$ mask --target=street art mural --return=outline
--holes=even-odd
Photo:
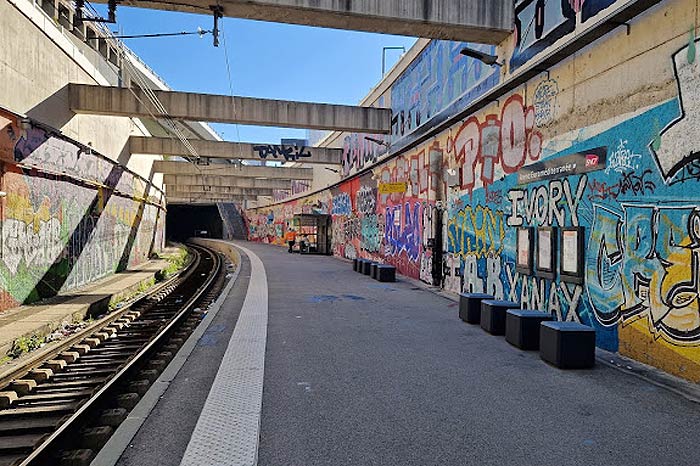
[[[593,124],[572,128],[567,112],[579,111],[576,102],[561,85],[556,71],[532,80],[478,113],[469,116],[411,150],[367,164],[361,176],[351,176],[328,191],[305,199],[250,213],[269,236],[259,235],[253,239],[275,242],[283,233],[285,221],[307,205],[319,204],[332,215],[334,253],[345,258],[364,257],[396,265],[399,273],[454,292],[484,292],[521,303],[521,307],[545,310],[559,320],[579,322],[595,327],[598,347],[620,353],[694,381],[700,381],[700,194],[700,149],[695,135],[700,124],[700,95],[696,84],[700,81],[700,41],[679,32],[675,49],[649,49],[647,59],[663,77],[665,96],[626,114],[612,110]],[[538,42],[582,24],[615,5],[615,1],[518,2],[521,21],[545,7],[529,46],[515,51],[513,59],[525,61]],[[576,280],[561,271],[568,251],[562,247],[563,229],[580,231],[582,248],[573,252],[581,271]],[[518,229],[530,229],[534,234],[532,272],[518,267]],[[537,240],[541,228],[555,236],[551,247]],[[545,275],[539,267],[550,256],[553,270]],[[279,231],[271,231],[268,225],[279,225]],[[560,108],[568,100],[572,110]]]
[[[2,190],[8,194],[1,201],[0,286],[2,293],[0,309],[4,309],[55,295],[59,292],[76,288],[123,269],[142,263],[162,248],[165,219],[161,193],[145,180],[91,150],[5,111],[0,111],[0,160],[2,164]]]
[[[465,46],[492,55],[496,53],[495,46],[447,41],[432,41],[420,55],[402,74],[393,85],[391,91],[391,105],[394,117],[392,134],[396,140],[412,132],[446,108],[459,97],[471,102],[498,83],[498,69],[484,64],[477,60],[469,59],[459,53]]]
[[[496,54],[495,46],[447,41],[432,41],[413,63],[404,71],[391,88],[391,107],[394,116],[392,122],[392,135],[388,136],[377,135],[351,134],[344,138],[344,153],[342,161],[342,176],[348,176],[374,164],[389,153],[388,146],[418,129],[421,125],[446,109],[457,100],[466,104],[479,97],[498,84],[500,70],[464,56],[459,53],[465,46],[490,54]],[[383,98],[380,98],[379,106],[383,106]]]
[[[515,48],[510,61],[511,71],[515,70],[540,53],[550,47],[565,36],[572,35],[578,28],[582,30],[587,26],[590,19],[617,3],[624,3],[624,0],[518,0],[515,6],[515,31],[514,36]]]

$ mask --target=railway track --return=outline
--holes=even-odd
[[[186,270],[130,306],[113,313],[81,332],[63,341],[49,352],[0,381],[1,391],[15,393],[17,398],[11,397],[9,405],[0,410],[0,466],[86,466],[155,380],[200,321],[207,306],[216,299],[224,284],[226,271],[221,257],[211,250],[190,244],[194,259]]]

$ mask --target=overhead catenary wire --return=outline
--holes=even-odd
[[[142,75],[133,65],[128,57],[129,51],[125,44],[120,40],[110,31],[106,27],[101,26],[102,31],[105,35],[104,40],[112,40],[116,43],[117,49],[121,56],[121,63],[125,68],[129,68],[130,74],[137,82],[139,86],[148,99],[158,112],[164,115],[161,119],[157,118],[136,92],[131,87],[127,87],[134,96],[144,107],[152,118],[156,121],[164,119],[166,124],[195,159],[199,159],[199,156],[194,147],[189,143],[165,108],[150,87],[145,81]],[[86,0],[85,5],[93,15],[99,16],[98,12],[90,2]],[[172,134],[168,135],[172,138]],[[191,161],[187,157],[186,160]],[[202,31],[201,28],[198,33]]]
[[[213,32],[209,30],[201,30],[196,31],[187,31],[168,33],[139,34],[131,35],[113,35],[110,37],[98,37],[94,39],[99,40],[104,40],[117,39],[121,40],[128,39],[156,38],[181,36],[198,35],[201,37],[206,34],[210,34]]]
[[[224,26],[224,21],[222,21],[220,26],[223,44],[225,60],[229,89],[229,94],[231,98],[234,117],[235,120],[237,117],[237,112],[236,99],[234,93],[233,79],[232,76],[228,51],[228,42],[226,39],[226,32]],[[238,147],[239,153],[239,159],[243,158],[242,150],[239,124],[235,122],[236,136],[237,142],[239,143]]]
[[[121,57],[124,68],[128,70],[129,74],[136,82],[149,102],[162,117],[157,117],[139,95],[132,87],[127,87],[134,96],[146,109],[149,115],[156,121],[164,121],[169,130],[168,135],[171,139],[177,138],[195,160],[200,160],[199,154],[179,128],[177,123],[170,115],[151,87],[149,86],[141,72],[136,68],[127,56],[130,52],[121,39],[168,37],[212,33],[212,31],[199,29],[195,32],[187,32],[165,33],[130,35],[115,35],[103,26],[103,31],[107,37],[98,39],[103,40],[114,40]],[[228,52],[228,45],[224,38],[224,47],[226,68],[229,86],[229,92],[232,102],[234,117],[237,116],[236,100],[233,90],[233,83]],[[188,157],[182,157],[194,165],[201,176],[206,176],[199,165]],[[88,2],[84,3],[95,15],[99,16],[99,12]],[[235,123],[237,136],[237,142],[241,142],[239,125]],[[239,159],[243,159],[242,148],[239,143]],[[204,194],[197,196],[190,196],[191,200],[203,198]],[[225,34],[222,26],[221,33]]]

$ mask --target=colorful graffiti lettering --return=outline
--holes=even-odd
[[[679,116],[668,124],[649,145],[656,159],[659,169],[667,182],[672,180],[685,166],[700,159],[700,146],[696,138],[688,136],[694,133],[700,122],[700,94],[698,93],[697,82],[700,72],[698,68],[698,46],[700,40],[696,40],[673,55],[674,70],[679,91],[678,105],[679,109]]]
[[[511,203],[511,213],[507,220],[509,226],[520,226],[524,225],[541,226],[579,226],[578,208],[584,195],[588,177],[584,175],[579,178],[577,186],[573,191],[571,183],[572,178],[551,181],[547,184],[526,190],[517,189],[509,191],[509,196]]]
[[[299,161],[300,159],[313,157],[311,153],[306,147],[302,147],[290,145],[254,145],[253,149],[261,159],[266,159],[270,157],[275,159],[282,158],[286,161]]]
[[[412,207],[410,202],[406,202],[404,206],[386,207],[386,214],[385,241],[386,248],[385,255],[396,256],[405,252],[410,261],[417,261],[420,256],[421,242],[420,203],[415,203]]]
[[[458,52],[466,46],[492,55],[496,53],[495,47],[486,45],[444,41],[432,41],[418,58],[406,70],[392,87],[391,103],[393,112],[396,116],[393,129],[393,136],[401,137],[410,133],[444,109],[456,99],[468,93],[468,100],[474,99],[496,84],[498,77],[498,71],[481,63],[477,60],[468,60]],[[426,80],[426,72],[429,67],[432,71]]]
[[[478,259],[493,255],[501,255],[506,232],[505,227],[504,213],[500,211],[494,211],[489,207],[468,205],[464,208],[452,214],[447,222],[448,251],[462,258],[473,256]]]
[[[557,97],[559,93],[559,87],[557,81],[549,79],[539,83],[535,91],[534,98],[534,102],[533,106],[535,111],[535,125],[539,127],[545,126],[554,120],[557,102]]]
[[[481,124],[476,117],[469,118],[458,131],[450,149],[461,168],[461,188],[470,192],[475,188],[477,179],[477,165],[481,166],[481,180],[486,188],[493,183],[497,165],[500,165],[506,174],[514,173],[525,164],[527,160],[539,160],[543,142],[541,133],[535,129],[535,114],[534,107],[524,108],[522,96],[515,94],[505,102],[500,117],[489,114]]]
[[[587,258],[587,285],[592,307],[599,321],[604,325],[613,325],[620,321],[627,322],[644,318],[648,321],[650,331],[677,343],[700,344],[700,212],[697,206],[660,207],[655,205],[624,204],[622,215],[600,207],[596,208],[595,222],[592,228],[590,242],[594,253]]]
[[[364,216],[361,220],[361,225],[362,249],[369,252],[374,253],[380,251],[381,241],[382,237],[379,228],[379,222],[377,214]]]
[[[332,215],[342,215],[347,216],[351,215],[352,211],[352,203],[350,197],[347,193],[341,193],[332,198]]]
[[[29,122],[20,125],[17,116],[3,111],[0,118],[0,158],[5,162],[1,181],[7,196],[3,199],[1,240],[0,279],[3,284],[1,309],[52,296],[61,291],[74,289],[121,270],[142,263],[163,246],[164,215],[160,204],[163,195],[147,181],[103,156],[64,137],[51,133]],[[16,166],[17,162],[33,167],[29,169]]]

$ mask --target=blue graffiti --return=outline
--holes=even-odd
[[[596,207],[590,242],[593,253],[587,259],[587,285],[592,307],[601,324],[609,326],[646,317],[653,332],[665,335],[674,341],[695,342],[700,341],[700,211],[695,205],[665,206],[634,204],[623,204],[624,217],[608,210]]]
[[[386,217],[385,240],[388,255],[395,256],[405,252],[410,260],[415,261],[420,257],[421,240],[420,207],[420,203],[416,203],[411,211],[411,205],[408,201],[403,208],[400,206],[386,208]]]
[[[378,219],[377,215],[367,215],[361,219],[361,226],[362,248],[363,249],[369,252],[379,252],[381,241],[381,236],[379,230]]]
[[[350,216],[352,212],[352,205],[350,197],[347,193],[341,193],[332,199],[332,214],[340,216]]]

